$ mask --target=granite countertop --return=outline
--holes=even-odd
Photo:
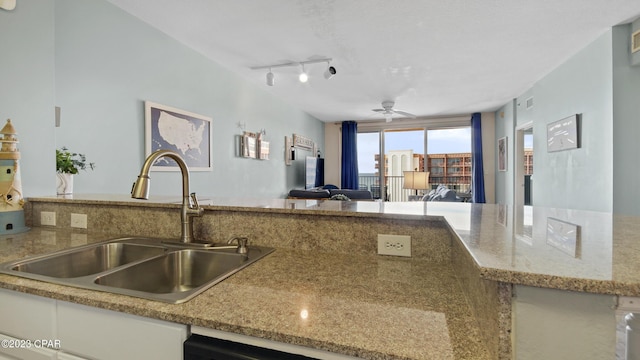
[[[415,259],[399,259],[369,255],[344,255],[278,249],[268,256],[183,304],[168,304],[121,295],[57,285],[0,274],[0,287],[71,302],[169,321],[253,336],[370,359],[489,359],[487,352],[479,339],[479,331],[450,265],[433,263]],[[112,238],[108,235],[38,227],[26,233],[0,236],[0,262],[12,260]]]
[[[242,199],[202,197],[201,204],[208,210],[291,212],[308,212],[321,216],[388,217],[444,220],[461,241],[474,259],[484,278],[501,282],[584,292],[630,296],[640,296],[640,242],[636,241],[640,228],[640,217],[582,210],[560,209],[527,206],[517,209],[507,205],[433,202],[392,202],[267,199]],[[34,200],[50,201],[99,203],[106,201],[134,206],[179,206],[180,197],[152,197],[150,201],[134,200],[125,195],[80,195],[71,200],[62,198],[43,198]],[[566,231],[576,230],[576,235],[560,233],[562,225]]]
[[[120,295],[62,286],[0,274],[0,287],[72,302],[154,318],[290,343],[370,359],[487,359],[489,355],[479,339],[479,330],[450,264],[435,263],[420,259],[401,259],[362,254],[334,254],[277,248],[275,252],[184,304],[172,305]],[[332,201],[271,199],[223,199],[203,197],[200,202],[208,212],[222,211],[296,213],[302,212],[319,216],[375,217],[442,221],[454,232],[475,261],[481,275],[486,279],[509,283],[587,292],[633,296],[640,296],[640,244],[635,240],[640,230],[640,218],[588,211],[527,207],[516,209],[504,205],[418,202],[392,203],[368,201],[346,202]],[[113,235],[56,228],[36,227],[26,233],[0,237],[0,262],[109,239]],[[124,205],[130,206],[180,208],[180,197],[153,197],[148,201],[134,200],[124,195],[75,195],[72,199],[61,197],[28,199],[35,202]]]

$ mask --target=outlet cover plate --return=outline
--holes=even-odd
[[[41,213],[41,217],[40,221],[41,225],[46,226],[55,226],[56,224],[56,212],[42,211]]]
[[[400,235],[378,234],[378,255],[386,255],[407,257],[411,257],[411,237],[406,235]]]
[[[85,214],[80,214],[72,213],[71,216],[70,220],[70,224],[72,228],[78,228],[87,229],[87,215]]]

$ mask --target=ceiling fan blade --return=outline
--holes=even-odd
[[[412,118],[416,118],[416,115],[406,112],[399,110],[394,110],[393,109],[394,113],[408,117]]]
[[[383,109],[372,109],[372,111],[377,112],[384,112],[387,110]]]

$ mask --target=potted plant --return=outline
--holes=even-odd
[[[78,174],[80,170],[93,170],[95,167],[95,163],[87,162],[86,157],[84,154],[70,152],[65,146],[60,149],[56,149],[56,161],[57,183],[57,194],[62,195],[73,194],[73,175]]]

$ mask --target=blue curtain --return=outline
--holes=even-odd
[[[344,189],[358,189],[359,185],[358,165],[357,156],[357,123],[354,121],[344,121],[342,124],[342,146],[341,187]]]
[[[475,203],[486,203],[485,196],[483,161],[481,126],[481,113],[473,113],[471,119],[472,152],[472,201]]]

